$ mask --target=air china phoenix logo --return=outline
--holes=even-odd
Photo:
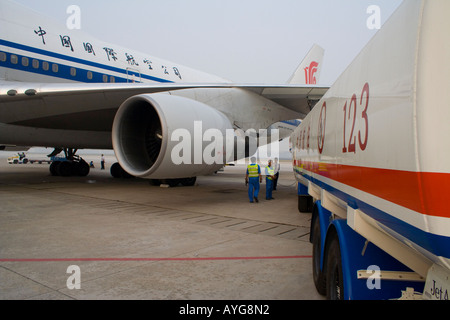
[[[304,69],[305,73],[305,78],[306,84],[310,84],[315,85],[316,83],[316,79],[315,75],[318,69],[318,63],[314,61],[312,61],[309,67],[307,67]]]

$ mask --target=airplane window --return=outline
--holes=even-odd
[[[107,83],[108,81],[108,76],[107,75],[103,75],[103,82]]]
[[[26,67],[29,66],[29,59],[26,57],[22,57],[22,65]]]
[[[42,63],[42,67],[44,71],[48,71],[49,69],[49,63],[45,61]]]
[[[90,80],[94,79],[93,78],[93,73],[90,71],[88,71],[87,74],[87,78]]]
[[[52,71],[56,73],[59,71],[59,67],[58,64],[52,64]]]
[[[76,76],[76,68],[71,68],[70,71],[71,76]]]
[[[111,75],[110,80],[111,83],[115,83],[115,78],[116,77],[112,76]]]
[[[18,64],[18,56],[16,55],[11,55],[11,63],[14,64]]]
[[[32,61],[32,65],[34,69],[38,69],[40,64],[39,61],[40,60],[33,59]]]
[[[7,60],[7,56],[6,53],[2,52],[0,52],[0,61],[5,62]]]

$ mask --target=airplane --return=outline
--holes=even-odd
[[[317,85],[324,50],[315,44],[287,83],[271,85],[240,84],[144,53],[96,39],[80,30],[70,30],[35,11],[9,0],[0,0],[0,150],[17,146],[53,147],[52,157],[64,151],[67,161],[54,161],[49,168],[53,175],[69,176],[74,175],[85,176],[89,174],[89,167],[85,161],[76,155],[78,149],[113,149],[118,162],[111,167],[111,174],[115,177],[132,176],[176,184],[192,185],[198,176],[211,174],[223,167],[226,162],[245,158],[255,153],[260,143],[268,143],[288,137],[299,124],[298,119],[304,118],[330,87]],[[200,156],[213,151],[223,160],[210,162]],[[268,132],[268,139],[261,141],[260,132]],[[176,153],[184,160],[179,163],[172,158]],[[190,146],[180,150],[180,144],[191,141]],[[271,135],[271,129],[281,129],[281,134]],[[202,138],[199,143],[192,143],[191,136]],[[217,137],[217,131],[224,137]]]

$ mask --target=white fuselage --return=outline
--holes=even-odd
[[[75,88],[76,83],[153,83],[157,84],[178,83],[228,83],[227,80],[149,55],[98,40],[78,30],[70,30],[24,7],[8,1],[0,1],[0,90],[14,90],[18,87],[26,87],[28,83],[73,83]],[[45,108],[45,104],[58,103],[54,101],[43,101],[18,104],[0,109],[0,131],[2,136],[0,144],[48,146],[68,146],[82,148],[112,148],[110,132],[112,124],[111,116],[121,103],[128,97],[113,96],[107,103],[86,106],[75,98],[59,103],[57,108]],[[229,88],[231,89],[194,89],[175,91],[166,93],[193,99],[206,104],[226,115],[235,127],[244,130],[253,129],[258,130],[266,128],[279,121],[298,118],[298,114],[256,94],[246,90]],[[77,120],[68,120],[70,115],[89,112],[99,117],[98,127],[92,127],[87,120],[85,125],[76,124],[77,129],[71,130]],[[53,123],[60,123],[60,127],[53,127]]]

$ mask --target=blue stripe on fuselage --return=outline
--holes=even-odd
[[[41,65],[43,61],[45,61],[51,64],[56,63],[51,61],[37,59],[33,57],[23,56],[16,54],[14,54],[20,58],[17,64],[11,63],[11,52],[5,52],[7,55],[7,61],[0,61],[0,65],[8,68],[41,74],[54,77],[83,82],[103,82],[103,75],[106,74],[93,71],[93,70],[77,68],[77,75],[73,77],[70,73],[70,68],[75,68],[74,66],[58,64],[61,69],[62,67],[61,73],[52,72],[51,68],[47,71],[40,68],[33,68],[31,59],[39,60]],[[127,70],[94,62],[52,52],[12,42],[0,39],[0,45],[29,52],[80,64],[114,72],[117,73],[124,74],[126,78],[116,77],[115,75],[116,82],[128,82],[127,76],[131,75],[152,81],[164,83],[172,83],[173,81],[134,72]],[[23,66],[21,62],[21,57],[26,57],[30,59],[30,62],[28,66]],[[87,73],[90,70],[94,75],[92,80],[87,78]],[[101,76],[101,80],[99,80],[99,76]],[[86,75],[86,76],[81,76],[81,74]],[[111,76],[111,74],[106,75]]]

